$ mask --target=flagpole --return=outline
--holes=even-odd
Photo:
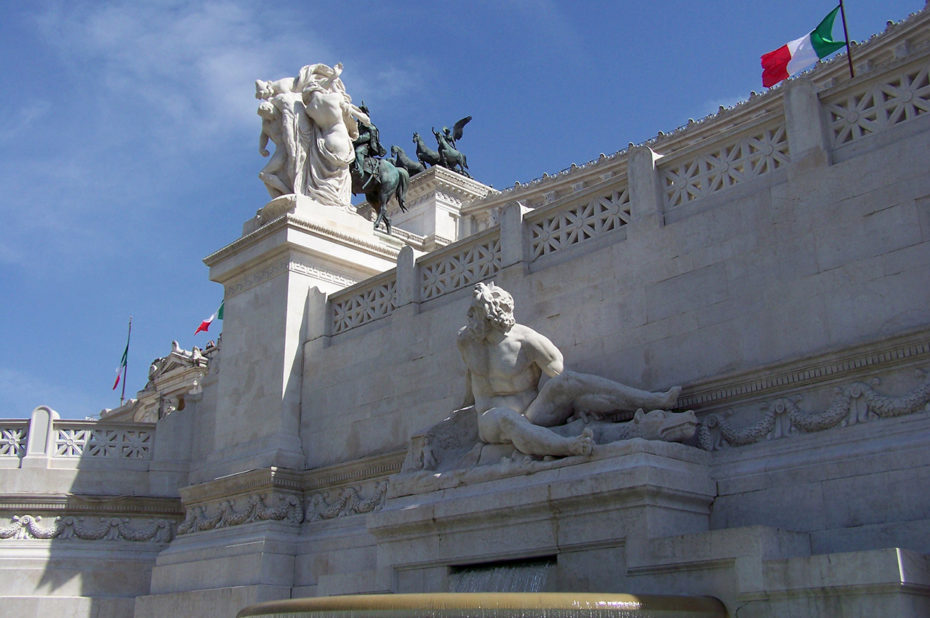
[[[840,9],[844,32],[844,36],[846,43],[847,53],[847,57],[850,75],[851,79],[855,77],[854,73],[851,49],[850,44],[843,0],[839,0]]]
[[[122,406],[124,402],[125,398],[126,374],[128,367],[128,350],[131,337],[132,320],[132,316],[129,317],[127,340],[126,348],[127,354],[127,359],[126,363],[123,367],[123,381],[121,393],[121,397],[120,406]]]

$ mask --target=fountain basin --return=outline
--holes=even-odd
[[[676,617],[699,618],[726,618],[727,612],[721,601],[711,597],[692,597],[684,596],[580,593],[429,593],[425,594],[392,594],[352,595],[294,599],[267,602],[247,607],[238,613],[237,618],[257,617],[274,618],[280,617],[345,618],[392,618],[409,617],[454,618],[476,617],[487,618],[667,618]]]

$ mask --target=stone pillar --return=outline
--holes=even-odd
[[[274,466],[301,469],[304,463],[299,432],[303,342],[325,333],[325,299],[311,298],[311,289],[328,294],[394,266],[398,249],[375,236],[368,221],[353,213],[322,206],[303,196],[287,196],[270,201],[251,224],[247,223],[243,237],[205,259],[212,280],[224,284],[225,296],[222,367],[217,387],[216,419],[212,429],[212,455],[192,471],[192,482],[202,482],[244,470]],[[309,332],[311,317],[315,333]]]
[[[655,163],[662,157],[646,146],[633,146],[629,148],[627,175],[632,210],[631,217],[633,226],[645,225],[658,227],[664,225],[664,200],[660,184],[659,172]]]
[[[523,233],[522,208],[518,202],[512,202],[503,209],[500,220],[501,264],[502,269],[522,262],[524,254],[523,249]]]
[[[791,157],[790,174],[804,173],[830,164],[830,149],[827,129],[819,99],[813,82],[805,77],[786,81],[784,85],[784,104],[787,134]]]
[[[414,250],[409,246],[404,246],[399,253],[397,258],[396,299],[396,304],[398,308],[417,302],[418,298],[418,289],[416,275],[416,268]]]
[[[57,412],[46,406],[39,406],[32,411],[27,438],[26,452],[21,463],[22,468],[47,468],[49,460],[54,450],[55,438],[54,421],[60,418]]]

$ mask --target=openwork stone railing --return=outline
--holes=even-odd
[[[29,423],[26,419],[21,421],[3,421],[0,425],[0,457],[16,457],[20,458],[25,455]]]
[[[667,208],[675,208],[754,178],[773,172],[788,163],[790,159],[787,133],[783,118],[775,118],[755,127],[736,138],[722,144],[718,142],[712,146],[696,153],[671,158],[660,163],[660,176]]]
[[[391,270],[349,288],[334,296],[331,302],[332,319],[331,324],[332,334],[338,334],[361,325],[390,315],[397,305],[396,298],[396,270]]]
[[[569,203],[553,208],[545,208],[533,213],[527,217],[526,228],[529,235],[529,243],[530,261],[613,231],[629,223],[631,219],[631,205],[628,187],[624,184],[580,203]]]
[[[698,212],[689,205],[748,182],[768,176],[773,183],[788,179],[783,172],[792,162],[792,152],[810,165],[829,165],[833,152],[857,154],[842,147],[864,137],[930,114],[930,64],[926,47],[917,48],[912,58],[892,60],[885,68],[819,92],[824,80],[800,78],[749,100],[729,110],[626,151],[606,160],[608,166],[601,174],[575,167],[549,186],[554,202],[542,205],[539,188],[496,194],[493,212],[500,224],[414,260],[408,254],[396,269],[331,296],[327,334],[336,335],[387,316],[408,303],[424,303],[494,276],[501,270],[520,263],[542,269],[552,263],[540,258],[609,234],[615,243],[627,237],[615,231],[671,222]],[[808,157],[816,150],[827,156]]]
[[[114,426],[104,427],[93,421],[55,421],[54,426],[54,457],[95,457],[141,459],[151,459],[155,431],[151,428]]]
[[[896,125],[930,112],[930,65],[923,62],[903,68],[894,73],[882,75],[879,79],[863,84],[856,84],[828,94],[823,98],[822,103],[827,113],[833,147],[840,146],[888,129]]]
[[[498,228],[493,228],[486,233],[475,237],[465,244],[454,244],[445,249],[433,253],[419,261],[419,300],[426,301],[483,280],[496,274],[501,269],[501,240]]]

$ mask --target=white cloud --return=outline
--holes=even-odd
[[[299,30],[295,22],[262,18],[258,4],[247,2],[135,2],[92,3],[46,11],[38,21],[50,44],[90,74],[81,78],[102,88],[98,95],[109,107],[139,115],[140,124],[170,123],[175,130],[180,127],[193,143],[232,130],[253,130],[255,123],[255,106],[251,90],[254,79],[272,71],[281,60],[292,58],[296,50],[313,59],[325,55],[324,43],[307,43],[318,39],[312,33]]]

